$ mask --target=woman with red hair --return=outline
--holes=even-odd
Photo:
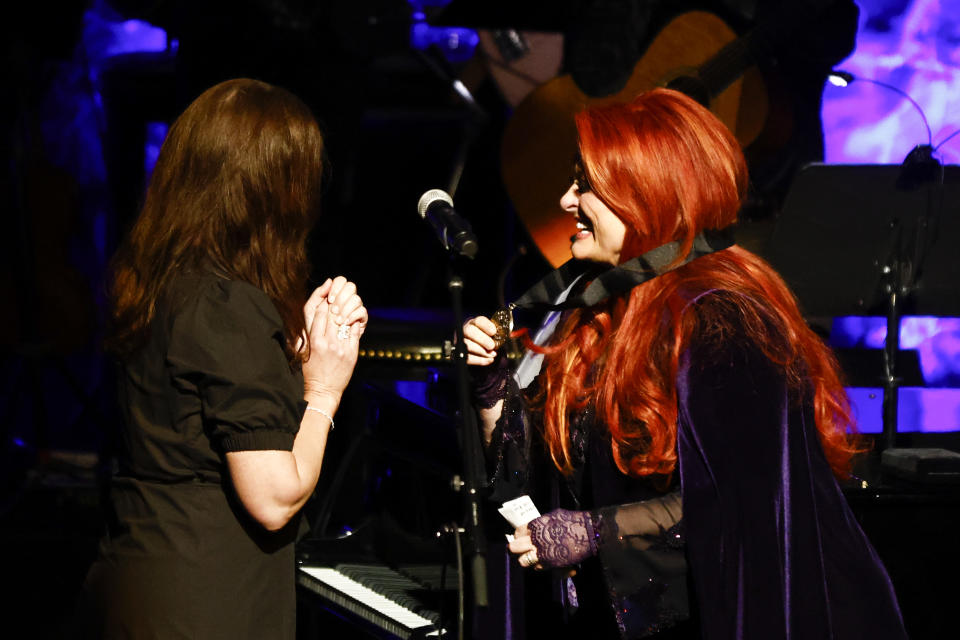
[[[711,113],[681,93],[658,88],[630,103],[591,108],[576,117],[580,153],[575,178],[560,205],[577,220],[571,260],[521,299],[520,304],[547,303],[560,312],[555,330],[541,331],[515,375],[509,377],[497,338],[498,328],[488,317],[471,318],[463,328],[471,365],[475,367],[476,399],[498,500],[529,492],[538,504],[555,509],[518,529],[509,547],[524,568],[567,568],[556,591],[562,615],[532,618],[539,635],[580,631],[600,637],[701,636],[708,638],[904,638],[905,633],[890,579],[847,505],[836,479],[848,476],[852,457],[861,450],[836,362],[826,346],[805,323],[791,291],[767,263],[729,239],[749,182],[738,142]]]

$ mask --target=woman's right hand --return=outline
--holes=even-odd
[[[498,347],[495,337],[497,333],[497,327],[490,318],[483,316],[477,316],[466,321],[463,326],[464,339],[467,352],[467,365],[489,366],[496,360]]]
[[[502,411],[503,401],[507,387],[508,368],[506,357],[498,354],[498,345],[495,339],[497,327],[489,317],[479,316],[467,320],[463,326],[464,341],[467,352],[467,364],[483,368],[472,373],[474,404],[477,406],[482,438],[485,446],[491,443],[494,430]]]
[[[302,367],[306,400],[328,397],[338,402],[351,377],[357,361],[360,337],[363,333],[368,319],[368,313],[356,291],[356,285],[341,276],[328,280],[314,290],[304,306],[306,337],[309,347],[309,354]]]

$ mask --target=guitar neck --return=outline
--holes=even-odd
[[[739,78],[747,68],[763,57],[779,50],[802,33],[801,26],[814,21],[831,2],[818,0],[800,6],[794,5],[781,9],[778,15],[765,21],[752,29],[743,36],[732,41],[722,48],[712,57],[700,66],[697,76],[699,80],[707,89],[711,97],[717,96]]]

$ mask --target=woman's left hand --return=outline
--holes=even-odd
[[[518,556],[518,560],[522,567],[532,567],[535,569],[542,569],[543,567],[539,562],[536,548],[532,542],[527,525],[523,525],[515,530],[513,540],[508,543],[508,550]]]
[[[327,298],[330,307],[329,311],[333,321],[339,325],[350,326],[352,335],[359,338],[364,332],[368,319],[368,313],[357,293],[356,285],[342,276],[333,279]]]
[[[356,286],[341,275],[325,282],[313,292],[304,307],[306,329],[305,338],[309,345],[309,354],[302,364],[304,383],[304,398],[310,402],[319,401],[324,397],[332,398],[334,410],[352,374],[357,360],[359,339],[364,331],[368,318],[368,313],[356,291]]]
[[[368,313],[357,293],[356,285],[341,275],[333,279],[328,278],[325,282],[315,289],[304,306],[305,323],[306,333],[310,333],[315,315],[321,304],[327,304],[330,318],[338,325],[345,325],[350,327],[353,335],[360,337],[364,332],[368,318]]]
[[[542,568],[568,567],[578,564],[597,553],[597,546],[595,532],[590,512],[558,509],[534,519],[527,525],[516,529],[514,540],[508,544],[510,551],[518,555],[521,565]]]

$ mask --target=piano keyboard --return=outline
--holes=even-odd
[[[297,574],[297,582],[323,598],[400,638],[439,637],[439,613],[426,609],[413,594],[425,588],[399,573],[381,565],[338,564],[334,567],[300,565]]]

